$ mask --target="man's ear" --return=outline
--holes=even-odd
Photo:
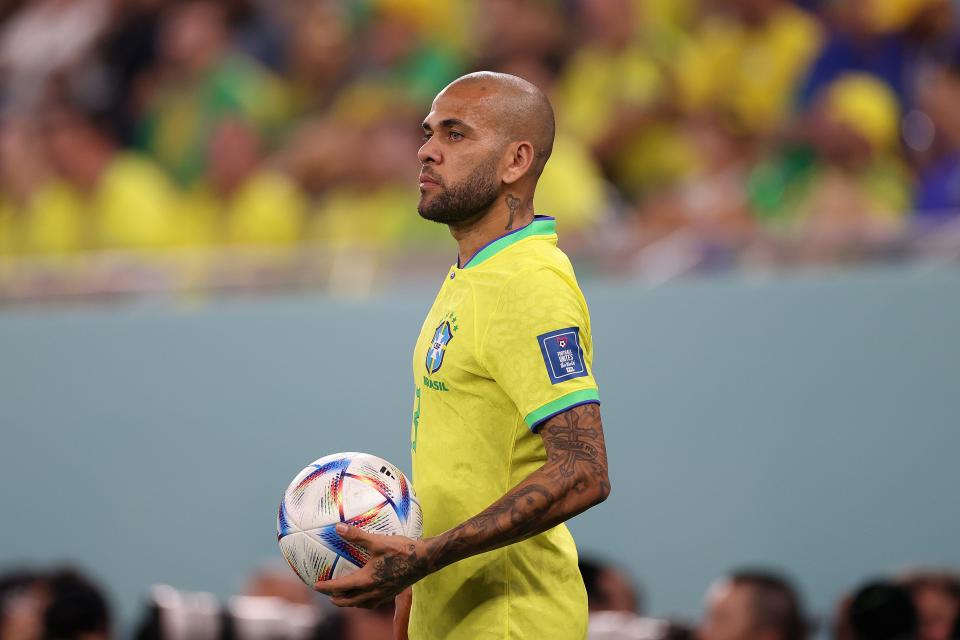
[[[529,174],[535,161],[535,153],[533,145],[529,141],[513,142],[507,147],[506,166],[503,172],[502,181],[507,184],[512,184]]]

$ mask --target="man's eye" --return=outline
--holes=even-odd
[[[454,141],[457,141],[463,139],[463,135],[460,133],[455,131],[451,131],[449,134],[449,138]]]
[[[421,138],[422,141],[425,142],[429,140],[431,137],[433,135],[427,132],[424,132]]]

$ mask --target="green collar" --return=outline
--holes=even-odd
[[[465,269],[477,266],[513,244],[532,236],[552,235],[556,233],[555,218],[547,216],[537,216],[527,225],[506,234],[492,241],[484,246],[465,264],[458,268]]]

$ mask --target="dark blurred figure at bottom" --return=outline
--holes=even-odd
[[[591,613],[597,611],[620,611],[640,615],[642,611],[642,600],[628,576],[622,571],[616,567],[588,557],[581,557],[579,561],[579,568],[582,575],[588,598],[588,609]]]
[[[916,640],[919,627],[917,613],[909,591],[904,587],[887,580],[877,580],[864,584],[840,604],[834,636],[838,640]]]
[[[241,595],[233,596],[224,604],[212,594],[181,591],[166,585],[154,585],[147,609],[134,638],[142,640],[393,640],[393,604],[372,610],[350,608],[336,609],[306,586],[283,564],[270,564],[254,570],[244,584]]]
[[[910,592],[919,620],[918,640],[960,640],[960,576],[944,571],[914,571],[901,578],[900,583]]]
[[[64,569],[51,574],[46,580],[49,602],[44,615],[45,640],[109,640],[111,623],[110,608],[106,597],[99,587],[90,579],[73,569]]]
[[[0,640],[109,640],[111,636],[111,616],[108,600],[98,585],[89,578],[73,568],[64,567],[48,572],[24,571],[12,572],[0,577]]]
[[[715,582],[707,592],[707,612],[698,633],[699,640],[804,640],[810,636],[810,628],[797,591],[786,578],[774,572],[763,570],[745,570],[735,572]]]
[[[0,577],[0,640],[37,640],[43,636],[43,613],[47,600],[47,596],[40,573],[28,570],[10,571]]]
[[[624,570],[612,564],[605,563],[593,558],[580,556],[579,567],[588,597],[589,625],[588,640],[688,640],[693,638],[691,630],[684,626],[667,620],[642,617],[643,607],[642,594]]]

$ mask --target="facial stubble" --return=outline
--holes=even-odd
[[[431,200],[424,202],[422,194],[418,210],[421,217],[438,223],[455,226],[475,219],[480,216],[494,204],[499,195],[499,186],[495,178],[495,160],[478,167],[473,173],[460,183],[448,187],[443,184],[437,185],[440,190]]]

